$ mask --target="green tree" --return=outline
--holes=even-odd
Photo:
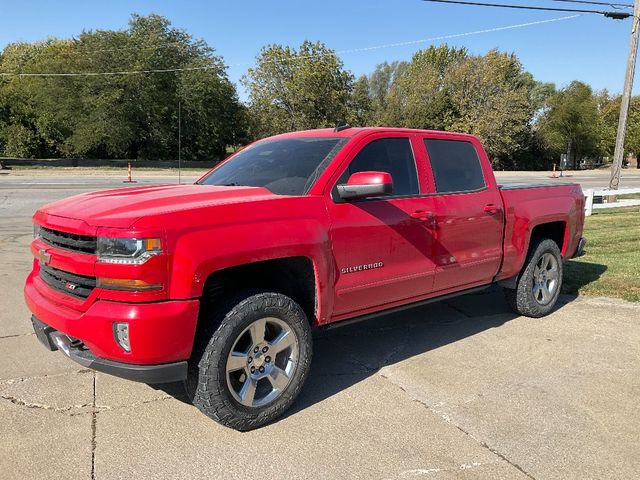
[[[546,108],[548,99],[556,93],[556,87],[554,83],[535,80],[533,76],[530,72],[523,72],[521,76],[521,80],[527,87],[530,93],[530,102],[534,112],[538,113]]]
[[[621,101],[621,95],[611,97],[605,89],[596,95],[599,110],[601,118],[601,149],[602,155],[613,156],[619,118]],[[625,155],[629,154],[640,155],[640,96],[636,96],[631,98],[625,140]]]
[[[371,101],[371,109],[370,122],[374,124],[381,124],[384,113],[387,107],[387,102],[388,96],[397,78],[402,76],[408,65],[408,62],[402,61],[394,61],[393,63],[385,62],[378,64],[368,78],[369,88],[369,94]]]
[[[537,133],[543,146],[554,158],[558,158],[560,154],[567,153],[571,165],[575,168],[579,159],[583,156],[596,156],[601,154],[602,137],[601,119],[596,98],[593,94],[591,87],[584,83],[575,80],[567,87],[559,91],[548,99],[548,108],[538,121]]]
[[[348,119],[354,80],[354,76],[343,68],[343,64],[334,51],[319,42],[304,41],[298,50],[286,46],[272,45],[263,48],[257,58],[255,67],[250,69],[242,81],[249,93],[249,108],[255,122],[255,135],[259,137],[294,130],[335,126],[337,121]]]
[[[142,72],[152,70],[184,70],[159,73],[126,73],[111,75],[49,77],[5,77],[0,84],[0,146],[5,154],[21,151],[30,155],[146,158],[151,159],[172,159],[178,156],[178,104],[182,106],[183,126],[183,157],[187,159],[209,159],[222,157],[226,146],[238,138],[246,138],[247,123],[233,85],[228,79],[224,62],[204,42],[195,40],[184,31],[172,27],[167,19],[157,15],[141,16],[133,15],[125,31],[100,30],[83,32],[74,40],[51,39],[44,42],[9,44],[0,55],[0,71],[9,73],[118,72]],[[29,149],[23,144],[28,140]]]
[[[372,122],[372,118],[374,114],[374,107],[370,92],[370,83],[369,78],[365,75],[361,75],[356,81],[353,88],[350,105],[348,119],[349,124],[353,126],[367,126]]]
[[[495,167],[514,167],[517,162],[513,157],[522,152],[527,146],[531,130],[532,109],[529,86],[520,63],[514,55],[491,50],[485,56],[468,56],[447,70],[444,82],[455,115],[447,125],[448,129],[475,134],[481,139]]]
[[[525,72],[515,55],[503,53],[493,50],[482,56],[469,55],[466,50],[443,45],[436,47],[432,46],[415,54],[410,62],[396,77],[388,92],[381,117],[382,123],[393,126],[459,131],[475,134],[483,140],[488,153],[495,165],[514,167],[517,163],[517,157],[529,148],[531,135],[531,119],[535,108],[532,104],[531,89],[535,84],[532,77]]]
[[[397,74],[387,96],[383,112],[380,119],[383,124],[391,126],[417,128],[446,129],[456,114],[450,102],[450,96],[444,84],[448,69],[453,65],[460,62],[468,55],[465,48],[458,49],[445,45],[437,47],[432,46],[415,54],[410,63]]]

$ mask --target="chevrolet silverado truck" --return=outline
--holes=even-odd
[[[51,350],[59,350],[83,366],[149,384],[183,381],[193,403],[207,416],[237,430],[250,430],[272,421],[291,406],[306,380],[312,356],[312,329],[334,326],[387,312],[481,289],[498,282],[504,289],[509,305],[520,315],[541,318],[553,309],[562,285],[563,261],[583,253],[584,198],[579,184],[497,184],[484,148],[476,137],[465,134],[390,128],[353,128],[344,127],[287,133],[261,140],[235,153],[191,185],[138,186],[77,195],[42,207],[34,214],[33,267],[23,291],[38,339]]]

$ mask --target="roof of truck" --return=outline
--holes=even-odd
[[[269,138],[289,138],[312,137],[337,137],[350,138],[362,134],[374,133],[378,132],[383,133],[411,133],[434,134],[459,137],[474,138],[473,135],[463,133],[449,132],[433,130],[387,127],[348,127],[337,131],[333,128],[328,128],[303,130],[285,133]]]

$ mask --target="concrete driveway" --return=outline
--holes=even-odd
[[[284,419],[259,430],[242,434],[219,426],[185,402],[178,385],[159,388],[133,383],[83,369],[57,352],[47,352],[34,337],[20,291],[31,262],[27,247],[31,237],[30,213],[40,204],[74,193],[64,189],[5,189],[0,190],[0,433],[0,477],[4,479],[56,478],[75,479],[158,478],[343,478],[534,479],[637,478],[640,467],[640,305],[602,298],[563,298],[559,309],[546,319],[534,320],[512,315],[497,289],[384,317],[366,323],[317,333],[312,374],[295,407]]]

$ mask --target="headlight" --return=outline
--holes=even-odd
[[[126,264],[137,265],[142,264],[153,256],[158,255],[162,253],[162,244],[161,239],[157,238],[138,239],[132,238],[120,238],[98,237],[97,242],[97,254],[99,262],[118,264]]]

